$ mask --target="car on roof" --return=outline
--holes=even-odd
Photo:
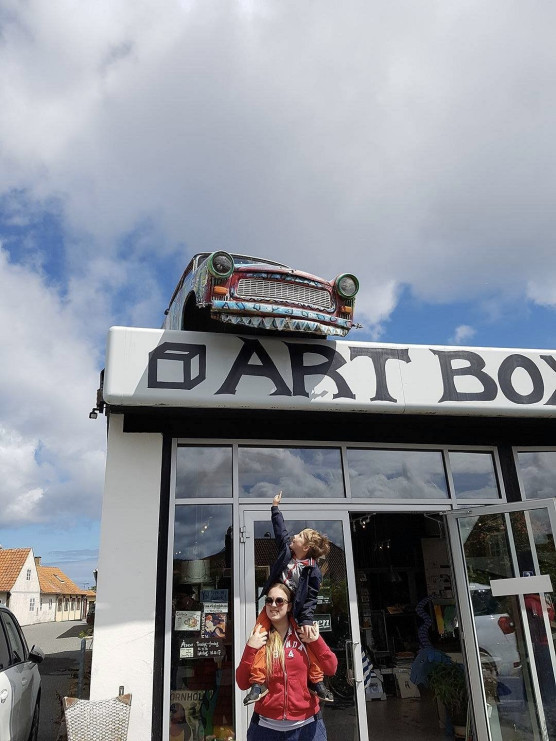
[[[326,280],[268,259],[218,251],[210,253],[199,253],[192,258],[175,289],[168,307],[165,312],[164,329],[203,331],[239,331],[250,333],[275,333],[304,334],[316,337],[331,336],[344,336],[354,327],[361,326],[353,322],[355,297],[359,289],[358,279],[350,273],[344,273],[331,280]]]
[[[4,606],[0,606],[0,740],[5,741],[37,741],[38,737],[41,690],[41,680],[37,665],[44,659],[44,654],[36,645],[29,651],[23,632],[14,614]]]

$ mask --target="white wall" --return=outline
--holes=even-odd
[[[42,604],[40,607],[36,622],[51,622],[55,621],[56,613],[57,595],[53,594],[52,595],[46,594],[42,594]],[[52,607],[50,607],[50,600],[52,600]]]
[[[120,685],[133,694],[128,737],[134,741],[151,741],[154,639],[158,526],[162,453],[162,434],[123,434],[123,416],[112,414],[110,418],[99,558],[93,660],[90,698],[94,701],[116,696]]]
[[[27,625],[39,622],[40,606],[40,587],[32,548],[11,591],[9,607],[16,616],[21,625]],[[29,607],[31,598],[35,598],[35,603],[34,610],[30,611]],[[27,581],[27,570],[31,570],[31,578]]]

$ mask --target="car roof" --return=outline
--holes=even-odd
[[[233,257],[244,258],[251,260],[259,261],[268,264],[286,268],[291,269],[290,266],[286,265],[286,264],[265,258],[237,253],[233,252],[229,252]],[[193,259],[200,256],[208,256],[213,253],[207,252],[204,252],[195,254]]]

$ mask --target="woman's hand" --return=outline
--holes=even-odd
[[[260,649],[267,643],[268,635],[267,631],[259,624],[257,623],[254,628],[247,642],[247,645],[256,649]]]
[[[273,506],[278,506],[280,503],[282,495],[282,491],[281,491],[273,497]]]
[[[305,643],[310,643],[316,641],[319,637],[320,633],[319,628],[317,622],[312,625],[302,625],[299,631],[301,641]]]

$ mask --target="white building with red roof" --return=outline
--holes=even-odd
[[[90,590],[81,589],[63,572],[57,567],[41,565],[41,558],[34,556],[32,548],[2,549],[0,546],[0,603],[4,604],[12,610],[22,625],[34,624],[44,622],[82,620],[86,615],[88,602],[94,601],[96,594]]]

